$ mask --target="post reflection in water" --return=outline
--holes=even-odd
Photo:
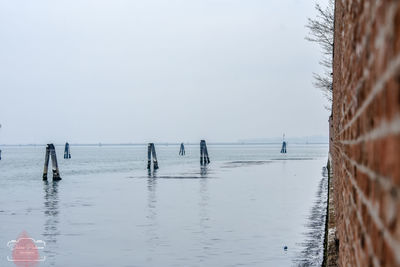
[[[147,204],[148,214],[146,217],[148,222],[148,227],[146,227],[146,232],[148,245],[148,249],[147,262],[152,263],[152,258],[154,254],[157,250],[158,244],[159,239],[157,231],[157,210],[156,203],[157,205],[156,191],[157,181],[156,174],[155,170],[152,174],[149,170],[149,174],[147,182],[148,198]]]
[[[44,219],[45,217],[44,230],[43,234],[46,244],[44,252],[46,257],[46,262],[52,266],[56,266],[56,260],[55,262],[57,243],[57,236],[59,235],[59,231],[57,227],[59,222],[59,209],[58,186],[58,182],[56,181],[49,182],[44,180],[43,184],[44,196]]]
[[[202,255],[199,255],[200,262],[203,262],[207,257],[207,256],[211,251],[212,242],[210,241],[209,237],[210,221],[208,207],[209,209],[209,205],[208,182],[207,175],[208,173],[207,166],[201,166],[200,173],[201,177],[199,180],[199,220],[199,224],[201,236],[200,238],[202,247]]]
[[[156,178],[157,176],[157,170],[154,170],[148,169],[148,177],[151,178]]]
[[[208,171],[207,166],[201,166],[200,169],[200,176],[203,178],[207,178]]]

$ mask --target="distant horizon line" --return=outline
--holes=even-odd
[[[147,142],[139,143],[104,143],[98,142],[100,143],[69,143],[70,145],[75,146],[140,146],[147,145]],[[241,142],[208,142],[209,145],[263,145],[282,144],[282,142]],[[190,142],[153,142],[154,144],[159,145],[166,145],[164,146],[173,145],[179,145],[182,143],[186,145],[198,145],[198,143]],[[44,146],[48,143],[41,143],[35,144],[30,143],[26,144],[0,144],[0,146]],[[291,142],[285,141],[289,144],[305,144],[303,145],[311,144],[315,144],[328,145],[330,142]],[[66,143],[53,143],[54,145],[59,146],[64,146]]]

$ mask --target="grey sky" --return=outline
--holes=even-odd
[[[284,131],[287,136],[327,135],[328,112],[324,110],[325,101],[321,93],[312,86],[312,73],[322,70],[318,63],[320,55],[318,46],[304,40],[306,19],[314,14],[314,1],[306,0],[104,0],[15,1],[0,0],[0,122],[3,126],[0,130],[0,143],[36,143],[57,142],[94,143],[98,142],[197,141],[202,138],[212,141],[235,141],[239,139],[281,136]]]

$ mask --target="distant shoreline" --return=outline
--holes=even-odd
[[[107,143],[85,144],[78,144],[70,143],[71,146],[144,146],[149,143]],[[281,145],[281,142],[256,143],[246,142],[234,142],[228,143],[216,142],[214,143],[209,141],[208,145]],[[307,142],[309,143],[301,142],[288,142],[288,145],[329,145],[329,143],[319,142]],[[0,146],[4,147],[19,146],[44,146],[47,144],[0,144]],[[161,143],[153,142],[157,145],[166,146],[180,145],[182,143],[173,143],[159,142]],[[186,145],[198,145],[198,143],[187,142],[189,143],[183,143]],[[64,146],[64,143],[55,143],[56,146]]]

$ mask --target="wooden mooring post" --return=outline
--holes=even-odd
[[[148,160],[147,169],[151,170],[151,159],[153,159],[153,169],[155,170],[159,168],[155,149],[154,143],[149,143],[148,146]]]
[[[287,149],[286,151],[287,144],[285,140],[285,135],[283,135],[283,140],[282,147],[280,153],[287,153]]]
[[[183,156],[184,154],[185,156],[185,148],[183,143],[181,143],[180,148],[179,155]]]
[[[51,156],[52,163],[53,181],[61,180],[60,173],[59,175],[59,170],[57,160],[55,148],[53,144],[48,144],[46,148],[46,152],[45,159],[43,175],[43,180],[47,180],[49,160]]]
[[[70,146],[68,142],[65,144],[64,157],[64,159],[70,159],[71,157],[70,150]]]
[[[0,149],[0,161],[1,159],[1,155],[2,151]]]
[[[205,140],[201,140],[200,143],[200,164],[203,166],[209,164],[210,162],[209,158],[208,153],[206,142]]]

